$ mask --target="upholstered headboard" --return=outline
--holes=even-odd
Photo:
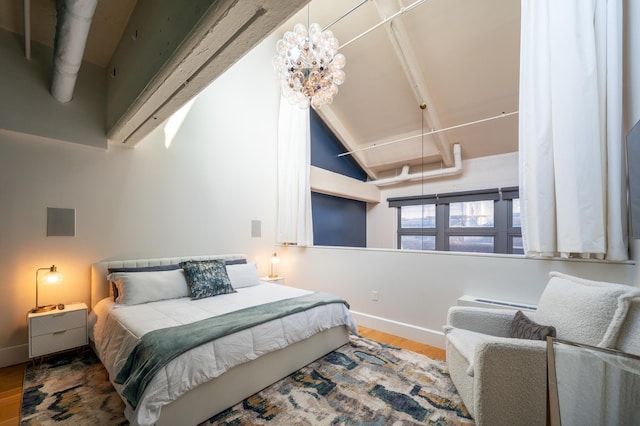
[[[233,260],[246,259],[245,254],[224,254],[220,255],[211,255],[189,256],[162,258],[139,259],[129,260],[113,260],[94,263],[91,268],[91,309],[101,300],[109,296],[109,284],[107,278],[108,272],[108,268],[133,267],[169,265],[188,260],[203,260],[216,259]]]

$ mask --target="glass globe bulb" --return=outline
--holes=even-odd
[[[303,24],[299,23],[294,26],[293,31],[298,38],[299,39],[304,38],[308,35],[306,27]]]
[[[344,55],[342,54],[336,54],[331,62],[331,66],[336,70],[341,69],[346,65],[346,59]]]
[[[345,74],[342,70],[338,70],[333,72],[333,79],[332,79],[334,84],[339,85],[343,84],[345,80],[346,75]]]
[[[284,35],[282,41],[286,44],[289,49],[297,44],[297,39],[296,35],[292,32],[287,31]]]

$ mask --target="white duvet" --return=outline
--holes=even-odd
[[[356,335],[356,325],[345,305],[339,302],[318,307],[259,325],[204,344],[186,352],[170,362],[158,372],[149,384],[135,411],[128,404],[125,414],[132,424],[151,425],[158,420],[162,406],[168,404],[192,388],[222,374],[230,368],[309,337],[318,332],[344,324]],[[129,306],[115,304],[111,298],[104,299],[95,306],[89,317],[89,337],[94,341],[96,349],[112,380],[117,374],[140,337],[149,331],[188,323],[219,315],[239,309],[310,293],[305,290],[275,284],[265,283],[257,286],[241,288],[234,293],[193,301],[188,298],[180,298]],[[115,383],[116,391],[121,387]]]

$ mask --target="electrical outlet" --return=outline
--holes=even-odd
[[[374,301],[378,301],[378,291],[374,291],[376,290],[372,291],[371,299]]]

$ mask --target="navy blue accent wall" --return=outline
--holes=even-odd
[[[311,192],[314,245],[360,247],[366,247],[366,203],[359,201]],[[314,111],[310,108],[311,158],[311,165],[363,181],[367,181],[367,176],[364,171],[351,156],[338,157],[338,154],[346,151],[342,144]]]
[[[346,151],[344,147],[313,109],[310,109],[311,156],[311,165],[363,181],[367,181],[367,175],[365,172],[351,156],[338,157],[338,155]]]
[[[314,245],[356,247],[366,247],[366,203],[318,193],[312,192],[312,210]]]

